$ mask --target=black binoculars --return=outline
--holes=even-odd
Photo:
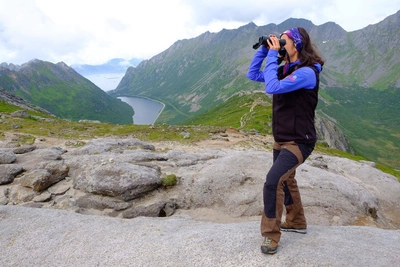
[[[269,45],[270,44],[266,41],[270,40],[269,36],[262,35],[264,36],[260,36],[259,39],[258,43],[257,43],[253,45],[253,49],[257,49],[262,45],[267,44],[265,45]],[[284,39],[279,39],[279,43],[281,48],[286,44],[286,40]]]

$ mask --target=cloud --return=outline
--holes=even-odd
[[[235,29],[252,21],[260,26],[272,23],[278,24],[289,18],[305,18],[317,25],[330,21],[334,21],[348,31],[352,31],[380,21],[400,9],[400,4],[390,0],[382,0],[378,2],[370,0],[361,1],[335,0],[318,1],[306,0],[300,1],[288,0],[284,2],[251,0],[246,1],[206,0],[168,0],[137,1],[123,0],[56,0],[0,0],[0,57],[3,61],[16,64],[21,64],[35,58],[56,63],[62,61],[68,64],[101,64],[113,58],[149,58],[167,49],[175,42],[182,39],[193,38],[207,31],[217,32],[223,29]]]

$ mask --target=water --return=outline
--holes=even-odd
[[[133,108],[135,113],[133,117],[133,124],[149,125],[154,123],[163,109],[165,104],[144,98],[132,97],[117,97],[128,104]]]
[[[133,108],[135,113],[133,117],[133,124],[138,124],[149,125],[154,123],[163,109],[165,104],[158,102],[149,99],[136,97],[119,97],[122,101],[127,103]],[[86,75],[85,77],[96,85],[101,89],[105,91],[114,90],[118,85],[125,74],[126,73],[109,73],[107,74],[94,74]]]

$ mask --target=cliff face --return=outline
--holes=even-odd
[[[344,134],[335,124],[335,123],[328,119],[320,116],[316,116],[315,121],[315,125],[317,133],[319,140],[327,143],[330,148],[333,148],[348,152],[353,153],[350,147],[349,143]]]

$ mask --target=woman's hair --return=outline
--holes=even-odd
[[[316,63],[320,63],[322,67],[324,64],[324,60],[320,54],[316,46],[312,43],[309,35],[305,29],[301,27],[297,28],[302,36],[303,46],[299,54],[300,63],[299,67],[307,66],[311,66],[315,64]]]

